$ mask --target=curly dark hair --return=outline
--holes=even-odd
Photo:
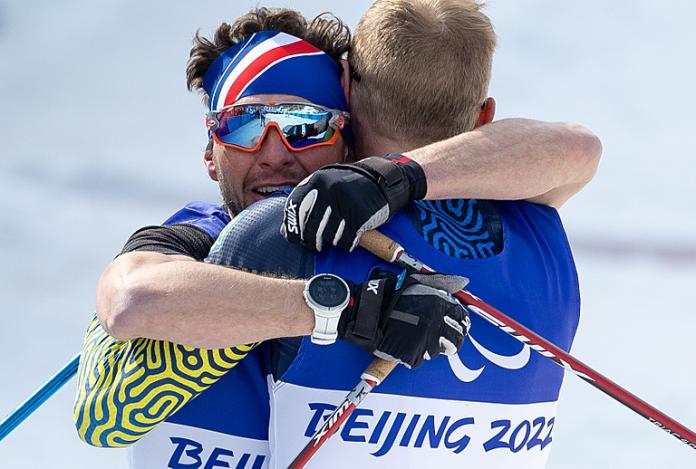
[[[259,7],[240,17],[232,24],[224,22],[216,29],[212,40],[200,35],[198,30],[195,35],[186,70],[188,90],[197,90],[203,97],[204,104],[208,106],[209,98],[202,86],[204,76],[210,65],[222,52],[257,32],[269,30],[287,33],[304,40],[325,52],[338,62],[349,49],[351,40],[351,32],[341,19],[330,13],[322,13],[309,22],[300,12],[291,9]]]

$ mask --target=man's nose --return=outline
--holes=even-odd
[[[256,156],[257,164],[271,169],[276,168],[282,168],[293,165],[296,161],[294,156],[283,142],[278,130],[272,126],[268,131],[263,143]]]

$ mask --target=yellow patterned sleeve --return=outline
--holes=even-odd
[[[78,370],[77,392],[74,409],[74,421],[80,438],[91,445],[102,447],[123,447],[134,443],[155,426],[177,411],[187,402],[213,384],[248,354],[256,344],[215,350],[204,350],[163,341],[147,339],[121,341],[108,335],[94,316],[86,333]]]

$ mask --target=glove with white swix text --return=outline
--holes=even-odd
[[[338,326],[338,338],[359,346],[378,357],[401,363],[410,368],[418,367],[426,360],[432,360],[441,354],[450,355],[458,353],[470,328],[469,309],[454,298],[451,294],[464,288],[468,282],[466,278],[452,275],[415,273],[398,277],[392,273],[384,270],[376,270],[368,281],[358,285],[351,284],[352,297],[349,305],[341,315]]]
[[[381,226],[396,212],[412,201],[424,198],[428,190],[425,175],[419,164],[402,155],[395,154],[381,157],[370,157],[351,164],[335,164],[324,167],[303,180],[290,194],[286,201],[281,233],[290,242],[300,243],[309,250],[320,251],[324,245],[332,245],[351,251],[355,248],[364,232]]]

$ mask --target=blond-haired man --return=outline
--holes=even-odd
[[[433,161],[442,162],[438,143],[427,148],[432,151],[410,159],[412,148],[444,139],[448,142],[479,137],[495,130],[495,101],[487,96],[495,39],[491,23],[475,0],[377,0],[359,22],[349,60],[351,66],[350,99],[358,152],[365,155],[390,155],[324,168],[310,175],[286,199],[283,231],[286,237],[316,252],[314,273],[328,272],[357,281],[385,264],[360,249],[350,254],[333,246],[353,250],[364,230],[379,228],[436,271],[467,276],[472,291],[567,350],[572,343],[579,319],[579,289],[573,260],[557,209],[593,176],[599,155],[599,144],[575,174],[565,173],[563,182],[550,188],[544,174],[551,168],[532,162],[522,171],[496,167],[501,186],[490,186],[490,164],[505,154],[491,154],[468,163],[464,172],[448,172],[444,164],[435,169]],[[398,368],[345,424],[339,433],[315,457],[312,467],[401,467],[543,468],[548,458],[563,370],[475,315],[470,332],[461,351],[413,370]],[[360,350],[341,343],[321,348],[303,339],[290,366],[275,372],[270,390],[272,467],[286,467],[340,400],[340,390],[347,389],[371,359]],[[454,168],[470,157],[465,153],[449,159]],[[294,206],[299,222],[292,223],[287,214]]]

